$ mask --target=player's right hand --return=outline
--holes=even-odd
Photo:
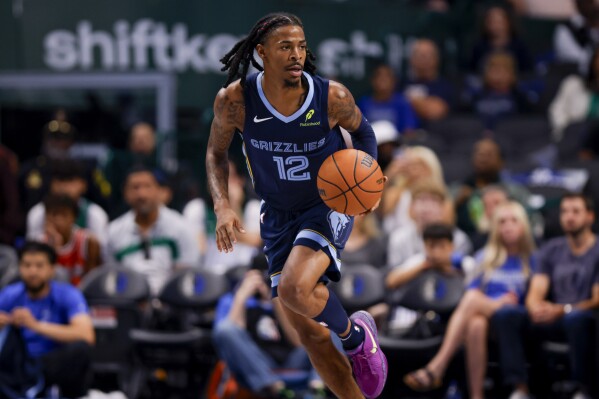
[[[221,252],[229,253],[233,251],[233,246],[237,241],[235,230],[241,233],[246,233],[237,214],[230,208],[225,208],[216,213],[217,220],[216,229],[216,237],[217,249]]]

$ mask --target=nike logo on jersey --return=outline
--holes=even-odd
[[[272,119],[274,117],[261,118],[259,119],[256,114],[253,120],[256,123],[258,123]]]

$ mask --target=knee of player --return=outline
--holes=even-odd
[[[294,310],[303,309],[307,306],[309,297],[311,290],[301,284],[294,282],[282,277],[279,283],[278,288],[278,294],[282,302],[287,305],[293,308]]]

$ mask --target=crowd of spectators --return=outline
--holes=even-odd
[[[570,367],[576,398],[590,398],[596,366],[589,355],[599,333],[593,331],[592,310],[599,309],[599,244],[592,230],[596,210],[592,199],[582,194],[584,184],[540,196],[530,183],[531,168],[517,176],[511,168],[516,160],[508,150],[520,146],[499,135],[502,125],[521,116],[547,119],[546,141],[539,142],[540,159],[565,140],[577,141],[576,154],[567,161],[593,160],[599,152],[597,118],[599,114],[598,80],[599,7],[594,0],[574,0],[576,14],[555,29],[553,63],[574,63],[573,75],[561,76],[560,88],[544,110],[539,100],[544,94],[534,83],[543,79],[536,74],[535,55],[517,31],[512,10],[535,14],[536,1],[516,0],[487,9],[463,79],[458,83],[443,76],[441,52],[434,41],[424,37],[411,42],[408,74],[399,77],[390,65],[381,64],[372,69],[371,92],[356,101],[372,124],[378,141],[379,163],[389,179],[378,212],[357,218],[341,259],[344,264],[371,265],[381,271],[388,293],[403,287],[427,271],[462,276],[466,292],[447,324],[442,346],[424,367],[404,376],[405,384],[418,391],[439,388],[454,355],[465,346],[469,397],[483,398],[489,339],[501,347],[499,362],[513,399],[539,395],[526,366],[541,367],[537,352],[523,350],[523,342],[533,342],[536,336],[570,343]],[[65,395],[86,385],[85,373],[94,339],[84,299],[76,288],[87,273],[96,268],[116,264],[146,275],[153,294],[158,294],[173,272],[182,268],[202,268],[222,274],[235,270],[246,271],[236,288],[222,298],[217,310],[214,337],[215,349],[243,385],[255,392],[276,397],[291,397],[284,383],[273,370],[278,367],[303,368],[310,373],[310,387],[321,394],[323,386],[293,334],[268,300],[271,294],[255,261],[261,254],[259,202],[240,163],[232,161],[229,167],[229,196],[232,207],[242,216],[244,228],[233,253],[219,253],[214,238],[215,217],[209,197],[188,198],[185,204],[173,205],[172,176],[160,167],[155,129],[146,121],[131,125],[128,150],[114,150],[102,164],[79,158],[72,151],[78,132],[62,110],[42,128],[43,142],[39,157],[22,161],[6,147],[0,147],[0,243],[20,250],[20,281],[0,290],[0,326],[24,327],[24,342],[31,356],[42,359],[47,384],[58,384]],[[388,335],[399,337],[413,335],[418,312],[376,304],[371,310]],[[466,118],[479,128],[471,140],[459,142],[460,130],[439,138],[438,127],[452,118]],[[460,179],[448,178],[449,165],[456,159],[461,162]],[[55,267],[64,270],[68,284],[51,281]],[[580,137],[568,137],[570,125],[587,124]],[[64,382],[64,363],[82,365]],[[428,1],[430,7],[443,9],[449,2]],[[454,141],[460,148],[454,152],[447,150]],[[551,166],[559,166],[553,155]]]

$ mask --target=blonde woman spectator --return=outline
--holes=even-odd
[[[390,233],[399,228],[403,227],[410,222],[409,212],[412,195],[411,190],[416,183],[425,179],[431,180],[445,190],[446,188],[441,165],[438,158],[434,152],[428,148],[421,146],[408,147],[400,156],[395,158],[385,170],[385,174],[389,179],[388,187],[384,190],[381,205],[381,209],[383,220],[383,229],[386,233]],[[452,214],[452,203],[448,200],[446,206],[448,215]]]
[[[465,345],[466,351],[470,399],[480,399],[484,397],[483,383],[486,371],[487,357],[487,340],[489,321],[495,312],[505,306],[522,303],[533,264],[532,256],[534,248],[534,244],[525,210],[518,202],[510,201],[499,206],[495,212],[489,241],[477,257],[481,271],[479,277],[474,280],[451,317],[440,349],[430,362],[424,367],[409,374],[404,377],[404,382],[414,390],[426,391],[439,387],[450,361],[460,346]]]

